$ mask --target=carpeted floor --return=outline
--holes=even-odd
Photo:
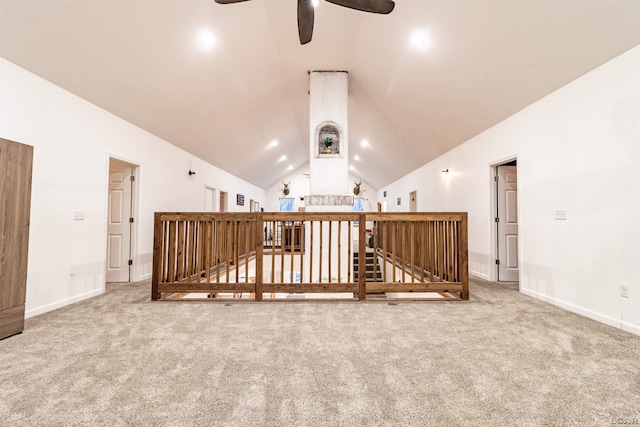
[[[25,333],[0,341],[0,426],[244,426],[563,426],[568,425],[601,426],[640,423],[640,338],[517,293],[513,286],[472,281],[470,302],[409,302],[392,305],[381,302],[274,302],[268,303],[150,302],[149,283],[109,286],[106,294],[27,320]]]

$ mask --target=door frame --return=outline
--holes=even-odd
[[[131,188],[131,217],[135,218],[130,230],[129,256],[132,261],[132,264],[129,269],[129,283],[143,279],[137,275],[141,271],[137,261],[138,245],[138,229],[139,217],[138,213],[139,203],[139,175],[140,163],[131,160],[114,154],[107,153],[106,166],[106,192],[105,190],[106,198],[105,215],[103,237],[104,235],[104,242],[103,246],[105,255],[103,272],[106,284],[106,279],[108,240],[107,242],[108,230],[109,206],[109,198],[110,162],[111,159],[130,165],[132,169],[132,175],[134,179]]]
[[[218,195],[219,200],[218,205],[218,212],[228,212],[229,210],[229,195],[227,191],[224,191],[220,189],[219,188]],[[224,203],[223,201],[224,198]]]
[[[417,190],[415,190],[409,193],[409,211],[412,212],[417,212]]]
[[[220,211],[219,206],[219,199],[218,190],[216,187],[209,185],[205,184],[204,187],[205,195],[207,190],[211,190],[213,191],[213,195],[212,200],[213,204],[212,208],[214,209],[210,212],[218,212]],[[205,212],[207,207],[205,205]]]
[[[488,278],[489,281],[498,281],[499,276],[498,271],[499,267],[495,262],[499,257],[498,246],[499,242],[498,235],[498,224],[495,220],[497,214],[498,202],[498,188],[496,180],[498,167],[519,159],[517,154],[511,156],[505,157],[489,164],[489,179],[491,191],[489,210],[490,242],[490,262]],[[522,242],[520,227],[518,233],[518,265],[522,266],[522,250],[521,252]],[[518,224],[521,224],[521,209],[519,208],[521,204],[521,192],[517,191],[516,202],[518,207],[517,212],[517,218]],[[520,283],[521,271],[519,268],[519,274],[518,283]]]

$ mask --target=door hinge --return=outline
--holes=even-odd
[[[134,223],[134,218],[131,217],[129,220],[129,223]]]
[[[496,223],[499,223],[499,217],[496,217],[495,220]]]
[[[495,175],[494,177],[494,181],[497,182],[499,181],[499,179],[498,175]]]
[[[495,265],[500,265],[500,260],[498,259],[496,259],[495,263],[497,264]]]
[[[130,267],[133,263],[133,261],[132,260],[128,260],[128,264]]]
[[[135,181],[135,176],[133,175],[130,176],[130,181],[133,181],[131,182]]]

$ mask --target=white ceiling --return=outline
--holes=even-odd
[[[391,15],[376,15],[343,8],[323,1],[316,10],[314,37],[310,44],[302,46],[298,42],[296,0],[255,0],[224,6],[207,0],[0,0],[0,52],[1,56],[209,162],[260,187],[267,188],[288,174],[287,166],[299,167],[308,161],[308,70],[347,70],[350,74],[349,111],[349,154],[361,157],[353,163],[356,175],[378,189],[490,127],[551,92],[640,43],[640,0],[398,0]],[[219,42],[211,51],[202,51],[194,41],[202,28],[212,29]],[[415,50],[407,43],[414,29],[426,30],[431,40],[429,49]],[[362,149],[359,141],[367,138],[371,147]],[[274,138],[280,142],[276,148],[266,148]],[[283,153],[288,160],[278,162]]]

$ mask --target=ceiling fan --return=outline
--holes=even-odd
[[[312,37],[314,20],[314,11],[313,0],[297,0],[298,31],[301,45],[311,42]],[[380,14],[388,14],[394,9],[395,3],[391,0],[325,0],[331,3],[341,6],[361,11]],[[227,4],[243,2],[249,0],[213,0],[217,3],[222,4]]]

